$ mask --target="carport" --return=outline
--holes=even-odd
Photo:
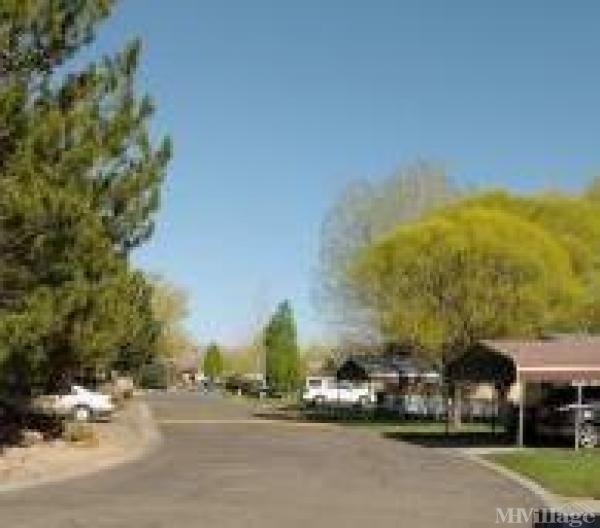
[[[514,340],[486,340],[451,364],[448,373],[451,380],[493,383],[499,391],[505,395],[512,383],[517,383],[519,387],[517,444],[522,447],[524,443],[525,410],[527,394],[527,384],[531,382],[566,383],[585,385],[591,385],[600,383],[600,336],[558,336],[545,339],[524,341]]]

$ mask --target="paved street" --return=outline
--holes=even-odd
[[[154,396],[150,401],[164,434],[164,443],[148,457],[92,476],[0,496],[0,526],[10,528],[96,528],[269,527],[396,527],[459,528],[496,526],[496,507],[532,507],[536,500],[513,484],[482,468],[441,452],[381,438],[375,433],[259,421],[244,402],[186,394]]]

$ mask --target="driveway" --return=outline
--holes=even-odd
[[[485,469],[446,453],[379,437],[376,433],[289,423],[272,423],[253,418],[252,409],[244,402],[190,394],[154,396],[150,401],[164,434],[164,444],[144,459],[87,477],[38,488],[0,495],[0,526],[14,528],[80,528],[279,527],[345,527],[455,528],[496,526],[496,508],[533,507],[538,503],[527,492]]]

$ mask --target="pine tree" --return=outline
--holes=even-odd
[[[8,0],[0,8],[0,243],[0,361],[29,380],[50,385],[86,366],[141,363],[156,335],[149,306],[149,286],[141,275],[131,270],[127,256],[131,249],[144,242],[152,234],[154,213],[158,209],[160,188],[171,152],[168,139],[154,148],[146,128],[154,110],[150,98],[136,96],[134,81],[140,53],[140,41],[131,42],[113,57],[104,57],[78,71],[68,61],[85,45],[91,42],[98,24],[110,15],[113,0],[65,0],[60,2]]]

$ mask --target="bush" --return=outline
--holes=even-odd
[[[99,438],[93,424],[76,422],[70,422],[66,424],[63,435],[63,439],[67,442],[86,447],[97,447],[99,444]]]
[[[166,389],[168,384],[168,375],[166,366],[159,363],[154,363],[143,366],[140,373],[140,387],[148,389]]]

